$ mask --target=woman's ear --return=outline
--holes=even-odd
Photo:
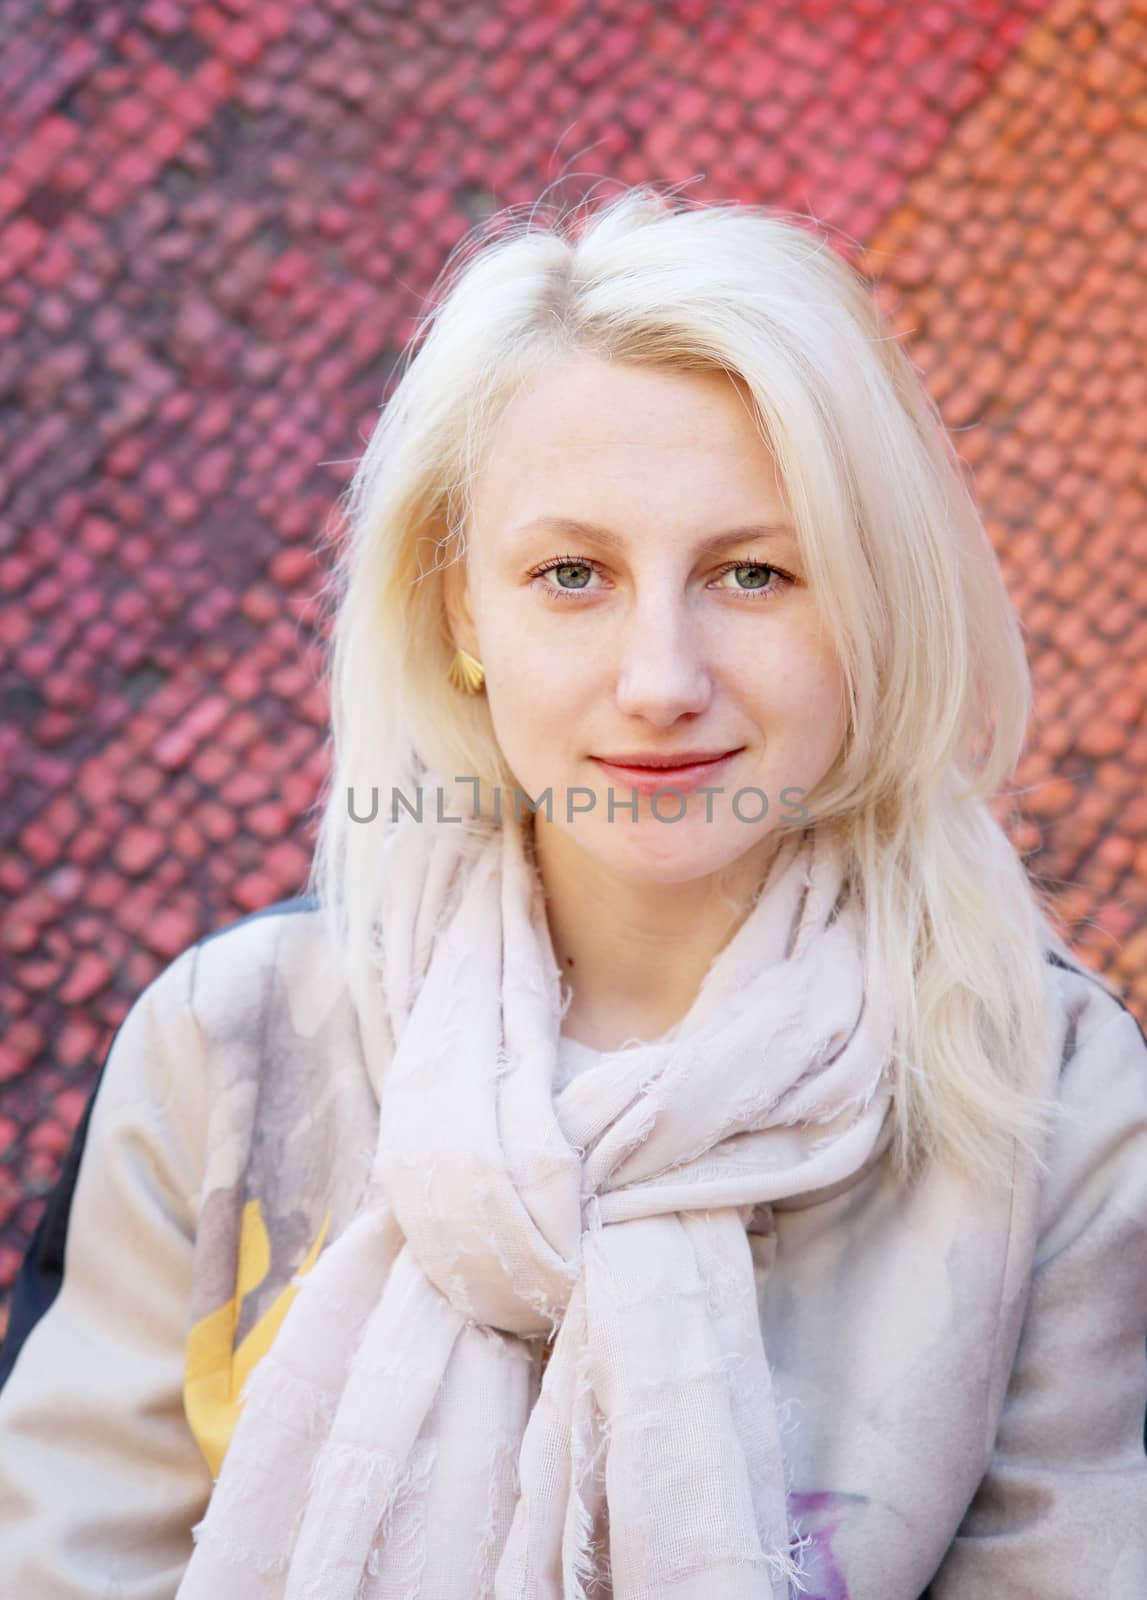
[[[455,645],[472,654],[477,654],[477,636],[472,617],[466,559],[454,544],[454,553],[447,556],[441,571],[442,597],[448,625],[448,631]]]

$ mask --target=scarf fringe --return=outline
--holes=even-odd
[[[798,1524],[799,1520],[788,1513],[787,1506],[796,1491],[787,1456],[782,1449],[782,1467],[785,1485],[786,1514],[789,1530],[789,1554],[797,1571],[787,1573],[787,1580],[791,1590],[801,1595],[807,1592],[805,1580],[811,1578],[807,1565],[807,1558],[816,1545],[812,1532],[802,1532]],[[791,1395],[780,1401],[773,1393],[778,1429],[778,1436],[781,1440],[796,1433],[800,1426],[799,1412],[804,1408],[799,1396]]]
[[[484,1177],[473,1184],[471,1192],[471,1226],[482,1242],[499,1263],[506,1282],[511,1285],[514,1293],[532,1310],[552,1337],[560,1326],[564,1312],[564,1303],[555,1303],[553,1296],[531,1279],[527,1269],[516,1263],[502,1242],[504,1230],[499,1227],[495,1216],[494,1185]],[[565,1166],[553,1163],[550,1170],[533,1169],[535,1181],[561,1172]],[[576,1268],[570,1267],[566,1277],[567,1299],[577,1276]]]
[[[654,1397],[660,1394],[673,1394],[683,1385],[704,1383],[716,1376],[723,1376],[727,1381],[743,1370],[749,1363],[749,1357],[744,1353],[730,1351],[717,1356],[709,1360],[676,1370],[671,1374],[659,1379],[633,1380],[628,1391],[635,1397]]]
[[[328,1439],[312,1460],[307,1479],[305,1513],[293,1537],[290,1576],[284,1600],[310,1600],[310,1596],[325,1596],[337,1580],[354,1600],[363,1600],[373,1551],[380,1551],[380,1570],[389,1579],[391,1558],[408,1566],[425,1561],[425,1539],[420,1531],[425,1509],[425,1491],[434,1457],[417,1444],[408,1459],[401,1459],[375,1447],[354,1442]]]
[[[206,1515],[190,1529],[195,1548],[206,1548],[215,1552],[226,1563],[238,1571],[257,1573],[260,1577],[268,1578],[286,1571],[290,1557],[280,1549],[277,1554],[262,1547],[257,1547],[209,1525],[209,1519]]]
[[[592,1350],[584,1338],[576,1353],[574,1392],[571,1422],[571,1491],[566,1523],[572,1522],[573,1538],[569,1559],[565,1568],[565,1583],[569,1590],[569,1600],[586,1600],[589,1586],[606,1577],[598,1563],[608,1556],[608,1550],[595,1553],[595,1526],[597,1506],[604,1495],[603,1460],[606,1441],[605,1430],[598,1427],[591,1364]],[[597,1439],[596,1445],[587,1442],[587,1435]]]
[[[811,1542],[811,1537],[806,1535],[795,1540],[790,1539],[788,1551],[767,1552],[765,1559],[775,1586],[778,1582],[785,1585],[785,1592],[790,1593],[794,1589],[800,1594],[808,1593],[805,1580],[809,1577],[805,1567],[804,1554]]]
[[[499,1501],[509,1485],[508,1501],[512,1504],[516,1501],[520,1490],[519,1471],[519,1443],[511,1440],[495,1446],[488,1482],[488,1493],[485,1519],[475,1554],[474,1568],[477,1600],[493,1600],[497,1567],[508,1528],[501,1525],[506,1519],[500,1515]]]
[[[439,1447],[434,1439],[421,1439],[416,1442],[407,1468],[398,1476],[393,1492],[382,1514],[377,1533],[367,1559],[366,1574],[373,1578],[386,1577],[391,1592],[411,1596],[419,1594],[428,1553],[426,1532],[425,1495],[437,1464]]]
[[[308,1379],[288,1369],[276,1356],[273,1345],[249,1375],[240,1393],[240,1399],[245,1407],[252,1407],[273,1420],[276,1425],[302,1438],[308,1438],[327,1431],[334,1416],[336,1400]]]
[[[286,1504],[282,1509],[273,1545],[256,1541],[249,1530],[258,1525],[252,1514],[277,1474],[269,1441],[257,1450],[252,1441],[251,1421],[233,1438],[206,1514],[192,1529],[193,1544],[213,1550],[228,1567],[266,1577],[287,1571],[305,1507],[301,1499],[292,1514]],[[248,1376],[240,1395],[245,1416],[249,1410],[270,1423],[275,1439],[290,1439],[289,1454],[292,1459],[304,1458],[307,1448],[327,1434],[336,1409],[334,1398],[323,1393],[315,1384],[284,1366],[273,1346]],[[288,1523],[288,1537],[283,1537],[283,1522]]]

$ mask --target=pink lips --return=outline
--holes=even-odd
[[[728,765],[740,751],[732,750],[721,756],[676,767],[652,767],[630,766],[608,762],[597,757],[592,758],[615,786],[626,791],[635,790],[644,795],[651,795],[660,789],[670,788],[687,793],[713,781],[719,781]]]

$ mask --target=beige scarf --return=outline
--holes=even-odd
[[[824,1187],[854,1174],[874,1150],[890,1104],[888,1016],[865,989],[859,916],[836,847],[817,829],[785,837],[752,911],[712,965],[688,1015],[660,1040],[609,1053],[555,1095],[551,1092],[564,997],[526,831],[517,826],[404,821],[386,842],[378,1016],[363,1028],[379,1069],[380,1123],[373,1171],[354,1218],[304,1278],[272,1347],[248,1380],[238,1421],[177,1600],[545,1600],[611,1594],[621,1600],[753,1600],[799,1591],[803,1542],[787,1520],[785,1467],[746,1226],[755,1205]],[[556,1332],[543,1378],[539,1353]]]

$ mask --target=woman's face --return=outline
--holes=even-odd
[[[779,823],[799,820],[799,805],[833,764],[846,732],[846,699],[839,662],[806,578],[772,458],[736,388],[724,374],[641,368],[580,356],[542,373],[504,412],[477,483],[467,559],[446,570],[446,601],[455,639],[483,664],[492,725],[517,784],[535,802],[552,791],[552,822],[597,860],[627,877],[677,883],[715,873],[762,845]],[[645,779],[683,790],[653,797],[619,761],[692,760],[699,756],[725,756],[715,763]],[[513,793],[502,795],[502,815],[513,815]]]

